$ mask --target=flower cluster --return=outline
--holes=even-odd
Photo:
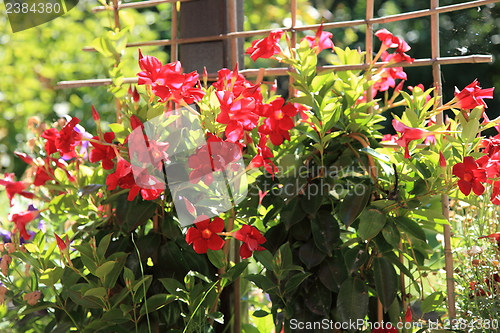
[[[253,251],[261,251],[266,249],[260,245],[265,243],[266,239],[258,229],[253,226],[247,225],[243,225],[242,228],[233,233],[223,233],[224,227],[224,220],[219,217],[215,217],[211,222],[208,216],[202,215],[195,221],[194,226],[189,228],[186,235],[186,242],[191,245],[192,244],[196,253],[200,254],[207,253],[208,249],[215,251],[222,249],[224,247],[225,241],[219,235],[226,235],[231,236],[243,242],[240,248],[240,255],[243,260],[252,256]]]

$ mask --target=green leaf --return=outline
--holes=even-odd
[[[117,280],[122,273],[123,268],[125,264],[128,254],[123,252],[118,252],[111,254],[108,258],[108,260],[111,260],[115,262],[115,264],[112,268],[112,269],[104,278],[104,282],[103,284],[105,288],[113,288],[115,285]]]
[[[268,316],[270,313],[264,310],[257,310],[253,312],[252,316],[256,317],[261,318]]]
[[[39,311],[44,310],[48,308],[55,308],[58,306],[54,303],[48,302],[39,302],[34,306],[28,306],[25,310],[18,314],[21,315],[25,315]]]
[[[348,193],[345,197],[340,205],[339,215],[343,223],[348,226],[355,220],[367,205],[369,201],[371,194],[371,187],[363,184],[356,184]]]
[[[207,253],[208,257],[210,261],[215,267],[220,269],[221,268],[225,267],[225,266],[227,262],[225,258],[224,251],[222,250],[214,251],[209,249]]]
[[[332,300],[332,293],[319,281],[318,281],[312,285],[304,296],[304,302],[309,310],[315,314],[325,317],[328,317],[330,312]]]
[[[294,292],[302,283],[303,281],[313,274],[309,272],[300,273],[300,272],[294,275],[286,282],[284,292],[286,294],[290,294]]]
[[[247,267],[249,263],[248,261],[244,261],[236,264],[227,271],[226,273],[230,280],[233,281],[241,275]],[[255,257],[255,254],[260,252],[262,251],[257,251],[259,252],[255,252],[254,255]]]
[[[141,315],[143,315],[150,312],[155,311],[168,304],[176,300],[176,296],[175,295],[163,294],[157,294],[152,296],[147,299],[145,304],[141,307],[140,314]]]
[[[329,256],[331,256],[332,252],[340,237],[340,229],[338,223],[329,211],[323,210],[319,210],[311,222],[311,229],[315,243],[318,248]]]
[[[358,245],[346,251],[344,258],[345,263],[347,268],[350,273],[352,273],[356,271],[366,262],[368,258],[368,254],[365,248],[366,247],[362,245]]]
[[[97,248],[97,253],[98,257],[102,260],[103,259],[106,252],[110,243],[112,235],[112,233],[109,233],[102,238]]]
[[[264,291],[269,291],[277,287],[270,279],[265,276],[258,274],[252,274],[245,276],[245,280],[246,279],[252,282],[258,287]]]
[[[287,230],[297,223],[301,221],[306,215],[306,211],[302,207],[301,203],[302,199],[297,196],[291,200],[287,201],[287,203],[282,207],[280,215],[280,221],[283,222]],[[288,184],[285,184],[283,188],[286,189]]]
[[[92,288],[86,291],[84,294],[85,297],[90,296],[94,296],[99,298],[103,298],[107,293],[106,289],[102,287],[98,287],[96,288]]]
[[[187,296],[185,290],[185,286],[181,284],[178,280],[170,278],[162,278],[158,279],[163,285],[169,293],[177,296],[183,298]]]
[[[421,309],[423,313],[427,313],[433,311],[443,303],[444,297],[443,293],[440,291],[436,291],[430,295],[425,298],[422,302]]]
[[[312,216],[314,216],[321,205],[323,200],[324,194],[324,184],[321,179],[318,179],[309,184],[305,190],[304,195],[301,200],[301,205],[304,211]]]
[[[393,246],[393,248],[398,248],[401,238],[399,230],[396,227],[393,223],[386,223],[386,224],[382,230],[382,234],[384,238],[389,244]]]
[[[343,322],[355,322],[359,319],[364,319],[368,310],[368,295],[365,283],[357,277],[350,277],[341,285],[337,300],[337,309]],[[356,329],[353,330],[349,329],[350,333],[356,331]]]
[[[426,237],[425,233],[419,224],[411,219],[406,217],[400,216],[401,217],[397,217],[393,218],[394,222],[395,222],[396,226],[400,228],[407,233],[423,241],[426,241]]]
[[[104,279],[106,275],[107,275],[111,272],[115,265],[115,262],[111,261],[108,261],[103,264],[96,269],[95,274],[98,277],[102,279]]]
[[[388,259],[381,257],[374,257],[373,261],[375,285],[378,296],[380,301],[384,307],[386,312],[390,306],[393,302],[396,297],[397,290],[398,286],[398,277],[395,270],[393,266]]]
[[[368,147],[365,147],[360,149],[360,151],[362,151],[381,161],[386,163],[390,163],[390,157],[386,155],[382,154],[378,152],[372,148]]]
[[[56,267],[45,270],[40,277],[40,282],[43,283],[48,286],[52,286],[58,282],[62,277],[64,272],[64,269],[60,267]]]
[[[326,257],[327,255],[316,247],[313,239],[311,239],[301,246],[299,250],[299,258],[307,267],[309,269],[320,264]]]
[[[359,235],[362,239],[366,241],[366,240],[374,238],[382,229],[386,223],[386,214],[377,209],[367,207],[360,216],[359,226],[357,231]]]
[[[125,315],[121,309],[116,308],[115,309],[111,309],[111,310],[106,312],[102,315],[101,320],[117,324],[125,323],[132,320],[131,315],[127,313]]]
[[[253,254],[255,259],[263,265],[266,269],[270,271],[274,271],[275,267],[274,262],[274,257],[271,253],[271,252],[267,250],[262,250],[264,251],[257,251]]]

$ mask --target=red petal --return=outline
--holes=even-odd
[[[241,245],[240,250],[240,255],[242,259],[246,259],[252,256],[252,252],[248,247],[246,243],[245,243]]]
[[[219,217],[215,217],[212,221],[209,227],[210,230],[215,233],[218,233],[223,231],[225,226],[224,225],[224,221],[223,219]]]
[[[201,233],[197,228],[193,227],[192,227],[188,229],[186,236],[186,240],[187,244],[191,244],[197,239],[201,238]]]
[[[207,242],[208,248],[215,251],[219,250],[224,246],[225,242],[222,238],[214,233],[211,236],[208,240]]]
[[[194,249],[196,253],[200,254],[207,253],[208,249],[208,245],[206,240],[202,238],[199,238],[194,241],[193,248]]]
[[[467,182],[463,180],[459,180],[458,183],[459,188],[462,193],[467,196],[469,195],[471,191],[472,185],[470,182]]]

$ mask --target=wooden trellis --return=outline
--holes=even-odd
[[[439,7],[439,0],[430,0],[430,8],[406,13],[374,18],[374,0],[367,0],[365,19],[337,22],[324,22],[323,29],[342,28],[365,25],[366,31],[365,48],[367,52],[366,63],[357,65],[324,66],[318,67],[318,72],[332,69],[339,71],[363,69],[367,68],[372,56],[373,46],[373,25],[424,17],[430,17],[431,23],[430,28],[432,48],[431,59],[417,59],[412,63],[399,63],[391,66],[404,67],[431,66],[435,90],[435,94],[440,95],[442,90],[441,77],[441,65],[471,63],[487,63],[492,61],[492,55],[476,55],[449,57],[441,57],[439,45],[439,14],[500,2],[500,0],[480,0]],[[117,0],[112,0],[112,5],[95,7],[91,12],[110,10],[114,12],[115,25],[119,28],[119,11],[129,8],[141,8],[150,7],[165,3],[172,3],[172,24],[171,39],[148,41],[127,44],[127,47],[158,46],[171,46],[171,61],[178,60],[178,45],[228,40],[230,44],[230,65],[234,65],[239,56],[238,38],[254,37],[267,35],[271,30],[237,31],[237,0],[227,0],[228,23],[229,33],[205,37],[178,38],[178,3],[182,2],[203,0],[151,0],[122,4]],[[451,241],[451,234],[450,225],[444,225],[444,246],[446,270],[449,315],[450,319],[456,318]],[[292,45],[296,42],[297,32],[301,31],[318,29],[320,24],[312,25],[297,26],[297,0],[290,0],[291,26],[281,29],[290,33]],[[84,80],[58,82],[57,89],[112,85],[111,79],[90,79]],[[249,77],[276,76],[283,76],[287,75],[288,68],[267,68],[263,69],[244,69],[239,72]],[[239,290],[235,290],[235,332],[241,332],[239,320]],[[442,195],[442,210],[445,217],[449,219],[448,195]],[[123,79],[124,84],[137,84],[137,77]],[[443,113],[437,115],[437,124],[443,124]],[[84,47],[84,51],[96,51],[91,47]],[[379,67],[387,63],[379,62],[374,67]],[[215,78],[217,73],[209,73],[210,77]],[[379,310],[379,320],[383,316]]]

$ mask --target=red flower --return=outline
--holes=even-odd
[[[164,184],[153,176],[148,174],[146,169],[142,170],[142,172],[137,172],[137,177],[135,177],[130,163],[121,157],[118,157],[117,167],[114,173],[108,175],[106,179],[106,184],[109,190],[113,190],[118,186],[124,189],[130,189],[127,200],[132,201],[140,192],[143,199],[146,200],[155,200],[160,196],[164,188]]]
[[[314,36],[307,36],[302,39],[303,40],[307,40],[311,48],[317,47],[318,48],[316,52],[317,53],[321,52],[322,50],[330,48],[332,49],[334,48],[334,44],[332,40],[333,35],[329,32],[325,32],[321,30],[323,30],[323,25],[321,25]]]
[[[266,238],[262,235],[258,229],[252,226],[248,225],[243,225],[241,229],[236,232],[234,237],[239,240],[243,242],[240,248],[240,255],[243,260],[252,256],[253,251],[261,251],[266,249],[259,245],[266,242]]]
[[[200,222],[195,222],[195,226],[188,229],[186,236],[186,241],[189,245],[193,244],[194,251],[199,254],[207,253],[208,249],[216,251],[221,249],[224,246],[225,242],[217,233],[223,232],[224,226],[224,220],[216,216],[211,222],[207,215],[202,215],[197,218]]]
[[[380,73],[380,78],[374,83],[373,87],[378,91],[387,91],[390,87],[395,88],[396,84],[396,79],[405,80],[408,78],[402,67],[391,67],[389,68],[383,68]],[[390,61],[394,58],[394,54],[390,54],[384,51],[381,57],[382,61]]]
[[[67,235],[66,235],[64,240],[60,238],[57,234],[54,234],[56,238],[57,245],[60,250],[60,251],[64,251],[69,245],[69,239]]]
[[[114,163],[113,159],[115,158],[116,154],[112,146],[99,144],[97,143],[91,142],[92,146],[95,148],[91,150],[89,157],[90,162],[94,163],[102,161],[102,166],[105,170],[109,170],[114,167]],[[113,132],[108,132],[104,134],[104,141],[109,144],[113,142],[115,135]],[[93,140],[99,141],[99,137],[94,135]]]
[[[136,103],[138,103],[140,99],[140,96],[136,88],[136,87],[131,85],[130,87],[129,85],[128,94],[131,98],[132,96],[132,100]]]
[[[497,134],[496,136],[483,139],[481,142],[481,146],[485,149],[482,152],[486,154],[491,157],[493,155],[497,152],[500,151],[500,134]]]
[[[405,314],[404,321],[407,323],[412,322],[413,317],[411,307],[412,306],[408,305],[407,310]]]
[[[45,149],[48,155],[50,155],[58,151],[64,159],[68,159],[76,157],[75,147],[80,143],[81,138],[81,134],[74,130],[75,126],[80,122],[80,119],[73,117],[69,123],[68,123],[59,131],[53,128],[44,131],[41,136],[47,140],[45,145]]]
[[[400,38],[395,36],[390,32],[386,29],[379,29],[375,34],[381,41],[385,46],[387,48],[396,48],[396,52],[401,53],[408,52],[411,48],[404,40]]]
[[[486,171],[478,166],[478,165],[472,156],[465,156],[463,162],[464,163],[458,163],[453,166],[452,173],[456,176],[460,178],[458,185],[461,192],[466,196],[470,194],[471,190],[477,195],[481,195],[485,191],[485,187],[481,183],[486,182]]]
[[[410,142],[414,140],[418,140],[434,134],[434,132],[430,132],[426,130],[417,128],[412,128],[405,125],[399,121],[395,119],[393,119],[392,123],[395,130],[403,134],[396,142],[400,147],[404,147],[405,151],[404,158],[410,158],[409,150],[408,146]]]
[[[25,183],[21,181],[14,181],[14,173],[5,173],[4,179],[0,179],[0,185],[5,186],[6,193],[10,203],[10,207],[14,206],[12,202],[15,195],[18,194],[24,197],[31,199],[34,197],[34,194],[23,190],[27,187]]]
[[[195,153],[188,158],[188,166],[194,170],[190,172],[189,177],[191,183],[198,183],[201,179],[208,186],[212,185],[213,179],[212,173],[215,171],[224,171],[229,164],[241,158],[242,154],[240,145],[230,142],[225,142],[221,139],[215,136],[210,134],[205,145],[198,147]]]
[[[92,104],[91,110],[92,108],[92,114],[93,120],[97,122],[100,121],[100,116],[99,114],[93,105]]]
[[[38,211],[34,210],[30,210],[23,212],[9,215],[9,221],[14,222],[15,224],[14,232],[18,231],[19,230],[21,236],[24,240],[28,240],[31,236],[30,235],[27,231],[26,229],[26,225],[33,220],[38,216]]]
[[[493,183],[493,189],[492,194],[490,198],[491,202],[496,205],[500,205],[500,181],[497,181]],[[499,247],[500,249],[500,245],[499,243]]]
[[[500,248],[500,233],[497,232],[486,236],[482,236],[477,239],[481,239],[488,238],[491,239],[489,240],[496,241],[498,247]]]
[[[245,54],[249,54],[251,58],[255,61],[259,58],[269,58],[276,54],[282,53],[281,46],[280,48],[279,42],[284,32],[281,30],[273,30],[269,35],[269,36],[263,39],[253,41],[251,46],[247,49]]]
[[[150,56],[143,56],[139,49],[139,66],[143,71],[138,74],[138,84],[151,86],[153,93],[160,98],[161,102],[166,102],[172,100],[179,104],[182,101],[188,104],[195,102],[200,101],[204,94],[203,90],[194,87],[198,82],[199,75],[196,71],[186,74],[182,74],[181,62],[176,62],[162,65],[161,61],[154,57]]]
[[[54,174],[50,174],[46,171],[44,167],[38,167],[36,172],[35,175],[34,183],[32,183],[36,186],[40,186],[44,185],[47,181],[55,179],[53,175]]]
[[[260,85],[255,85],[250,82],[246,80],[244,76],[238,73],[238,66],[236,63],[234,70],[232,71],[226,68],[222,69],[218,71],[218,80],[215,82],[213,84],[217,91],[224,91],[226,90],[232,92],[235,98],[240,96],[245,97],[252,97],[258,104],[262,102],[262,97]]]
[[[298,111],[293,104],[288,104],[284,105],[284,99],[280,97],[269,104],[264,104],[260,106],[260,115],[266,118],[263,125],[259,127],[259,133],[268,134],[271,141],[274,145],[281,145],[285,139],[290,140],[289,132],[294,126],[293,118],[298,112]]]
[[[482,100],[485,98],[492,99],[493,95],[494,88],[482,89],[479,87],[479,83],[476,78],[472,83],[467,86],[461,91],[455,86],[455,94],[454,100],[457,100],[455,104],[457,108],[466,109],[472,109],[478,106],[482,106],[487,107],[486,103]]]
[[[447,165],[447,163],[445,158],[442,152],[440,150],[439,155],[439,163],[440,167],[445,168]]]
[[[277,166],[269,159],[274,156],[271,150],[266,145],[267,140],[266,136],[262,135],[259,141],[257,148],[258,154],[251,160],[250,167],[254,168],[258,168],[262,166],[271,174],[274,175],[277,171]]]
[[[219,91],[215,93],[220,103],[221,111],[215,120],[222,124],[227,124],[225,131],[226,136],[228,141],[232,142],[236,142],[242,139],[244,135],[244,131],[249,131],[256,127],[259,117],[255,112],[256,110],[256,102],[254,98],[250,97],[238,97],[229,91]]]
[[[398,135],[396,134],[386,134],[382,136],[381,142],[389,142],[396,143],[397,139],[398,139]]]

